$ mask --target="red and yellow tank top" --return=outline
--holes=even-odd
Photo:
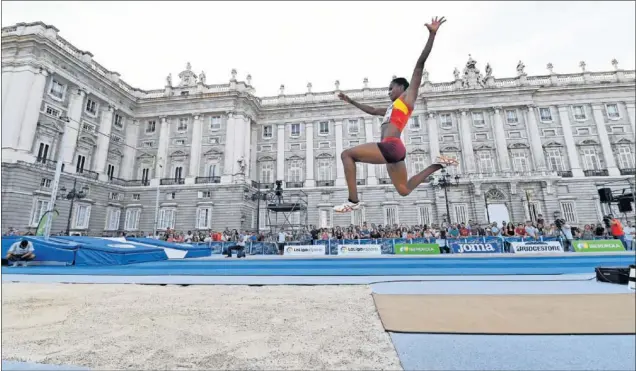
[[[395,126],[402,132],[407,124],[408,121],[412,113],[413,108],[408,106],[402,99],[402,96],[393,102],[388,108],[384,117],[383,123],[391,123]]]

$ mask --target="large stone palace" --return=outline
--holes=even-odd
[[[117,73],[98,64],[90,52],[79,50],[59,35],[57,28],[39,22],[2,27],[2,228],[34,229],[51,201],[51,186],[57,161],[64,163],[60,185],[67,189],[85,188],[86,197],[74,201],[73,210],[65,197],[57,199],[53,232],[64,231],[71,212],[71,231],[92,234],[153,231],[157,214],[157,229],[175,228],[179,230],[242,228],[267,227],[264,209],[257,219],[257,203],[252,195],[281,179],[285,190],[303,190],[309,203],[308,223],[325,227],[360,223],[391,224],[429,224],[443,221],[530,220],[541,214],[549,221],[558,214],[576,224],[597,222],[607,210],[600,202],[597,188],[610,187],[619,193],[634,184],[635,86],[635,72],[621,69],[614,59],[610,71],[590,72],[582,61],[578,73],[560,73],[549,63],[543,76],[527,76],[523,62],[518,63],[516,76],[497,78],[489,64],[482,73],[471,57],[462,71],[454,70],[452,82],[431,82],[426,72],[419,99],[403,137],[408,149],[407,163],[410,175],[423,169],[439,154],[458,157],[461,166],[449,169],[453,186],[444,189],[436,179],[404,198],[395,193],[384,166],[360,165],[357,173],[362,209],[352,214],[334,215],[331,207],[347,199],[344,173],[339,154],[345,149],[362,143],[379,141],[381,118],[368,116],[336,98],[340,88],[336,80],[333,92],[314,92],[310,83],[305,94],[287,95],[282,85],[278,96],[257,97],[249,75],[241,80],[234,69],[227,83],[209,84],[203,71],[197,74],[189,63],[177,77],[168,76],[162,89],[144,90],[127,85]],[[375,106],[389,106],[387,87],[373,88],[365,78],[361,89],[344,92],[354,99]]]

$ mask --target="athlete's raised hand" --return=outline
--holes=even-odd
[[[351,99],[345,94],[341,92],[338,93],[338,98],[347,103],[351,103]]]
[[[430,33],[436,33],[439,28],[442,24],[446,22],[446,21],[445,17],[437,18],[439,17],[434,17],[430,23],[425,24],[425,25],[428,29]]]

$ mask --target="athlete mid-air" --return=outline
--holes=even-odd
[[[384,116],[384,120],[381,126],[381,143],[366,143],[343,151],[341,155],[349,194],[347,202],[334,207],[334,212],[349,212],[359,207],[356,178],[356,162],[371,164],[386,164],[388,173],[396,189],[401,196],[406,196],[435,172],[449,165],[457,165],[457,160],[442,156],[438,157],[437,161],[419,173],[408,179],[407,169],[404,161],[406,156],[406,149],[400,137],[412,113],[416,101],[425,63],[432,49],[436,34],[440,26],[446,21],[444,17],[439,19],[435,17],[430,24],[425,24],[429,31],[429,38],[415,66],[410,83],[403,77],[393,79],[389,86],[389,96],[392,102],[388,108],[376,108],[356,102],[343,93],[339,93],[339,98],[345,102],[349,103],[368,114],[378,116]]]

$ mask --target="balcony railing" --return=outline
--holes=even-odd
[[[122,186],[126,186],[127,181],[123,179],[115,177],[110,177],[108,180],[109,183],[116,185]]]
[[[379,184],[383,185],[390,184],[391,184],[391,179],[389,178],[379,178],[378,180]]]
[[[292,182],[288,181],[287,183],[286,181],[286,188],[303,188],[304,186],[304,182],[301,181],[297,182]]]
[[[600,169],[598,170],[584,170],[583,172],[586,177],[597,176],[608,176],[609,174],[608,170],[606,169]]]
[[[163,178],[161,179],[160,180],[160,185],[180,185],[185,183],[185,179],[183,178]]]
[[[96,172],[89,170],[81,169],[80,171],[76,173],[78,175],[85,178],[94,180],[98,180],[99,174]]]
[[[569,178],[573,177],[573,175],[572,171],[557,171],[557,175],[564,178]]]
[[[143,179],[139,180],[135,179],[136,180],[129,180],[125,181],[124,187],[125,186],[131,187],[136,186],[148,186],[150,185],[150,181],[147,179]]]
[[[274,189],[275,185],[274,183],[257,183],[257,188],[262,189]]]
[[[636,168],[623,168],[625,169],[620,169],[620,174],[623,175],[636,175]]]
[[[209,176],[207,177],[196,177],[195,180],[195,184],[205,184],[220,183],[221,179],[221,177],[219,176]]]
[[[357,185],[366,185],[366,179],[357,179],[356,182]]]
[[[328,180],[324,181],[325,180],[321,181],[317,181],[316,184],[319,187],[329,187],[334,186],[334,181],[332,180]]]

